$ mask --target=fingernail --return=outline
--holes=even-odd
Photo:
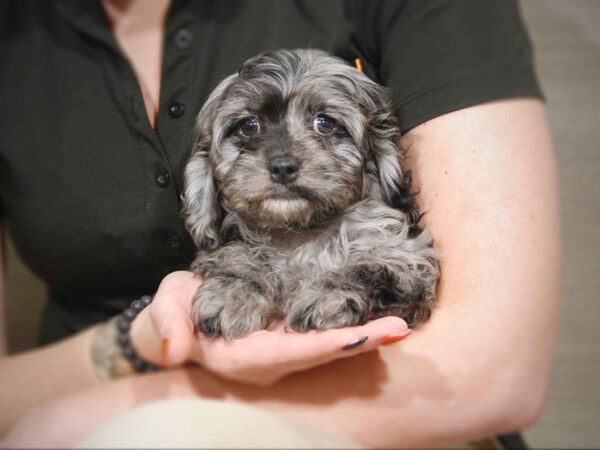
[[[168,359],[169,343],[169,339],[167,338],[163,338],[162,342],[161,351],[161,362],[164,367],[168,366],[169,358]]]
[[[343,347],[342,348],[343,351],[347,351],[352,350],[358,347],[368,340],[368,336],[363,336],[355,342],[348,344]]]
[[[382,346],[383,345],[389,345],[400,341],[406,338],[410,335],[412,331],[408,330],[409,331],[403,334],[389,334],[383,337],[381,341]]]

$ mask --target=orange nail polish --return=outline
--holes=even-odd
[[[161,351],[161,362],[164,367],[168,366],[168,362],[169,340],[168,338],[163,338],[162,342]]]
[[[409,332],[404,334],[391,334],[387,335],[382,338],[381,343],[383,345],[389,345],[400,341],[404,339],[410,335],[411,333],[409,329]]]

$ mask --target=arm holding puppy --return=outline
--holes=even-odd
[[[132,324],[131,335],[134,346],[140,355],[158,364],[163,363],[166,349],[169,365],[180,365],[192,359],[223,377],[253,384],[268,384],[292,372],[305,369],[337,358],[349,356],[372,349],[381,344],[383,339],[390,334],[406,335],[409,331],[402,320],[396,318],[380,319],[365,326],[303,335],[285,333],[282,329],[271,332],[260,332],[229,345],[222,341],[211,342],[195,339],[190,315],[191,299],[202,281],[189,272],[174,272],[163,279],[152,304],[141,312]],[[136,379],[153,380],[148,377],[128,376],[123,381],[102,383],[98,375],[98,369],[92,361],[92,348],[105,325],[98,325],[58,343],[16,355],[0,358],[0,404],[11,406],[0,410],[0,438],[4,436],[13,424],[27,413],[32,423],[46,422],[44,411],[52,410],[41,406],[66,397],[76,400],[88,398],[82,392],[108,392],[107,397],[91,410],[76,412],[83,423],[81,427],[66,426],[75,416],[60,417],[52,415],[53,419],[64,420],[55,435],[68,440],[71,432],[80,435],[102,418],[107,418],[140,402],[160,399],[171,394],[151,382],[141,397],[134,398],[130,395],[117,395],[118,389],[129,389],[137,385]],[[27,441],[14,440],[4,441],[8,445],[28,445],[30,439],[42,439],[36,445],[41,445],[51,437],[46,434],[26,432],[22,437]],[[369,336],[370,340],[351,351],[341,349],[346,345],[354,343],[363,336]],[[163,343],[166,338],[170,344],[167,350]],[[68,445],[62,439],[57,445]]]
[[[127,379],[90,389],[49,407],[33,422],[46,430],[75,428],[64,426],[67,419],[77,414],[82,423],[79,433],[91,428],[98,420],[160,396],[202,396],[249,403],[316,426],[326,432],[370,446],[416,447],[442,445],[526,427],[538,418],[543,407],[555,345],[559,287],[559,241],[558,196],[554,157],[543,105],[534,99],[512,99],[480,105],[446,114],[416,127],[402,138],[402,146],[409,149],[411,158],[407,163],[413,170],[420,192],[421,209],[427,212],[423,220],[434,233],[443,271],[438,293],[439,305],[430,321],[400,344],[291,375],[269,386],[256,387],[216,378],[201,368],[183,369]],[[157,343],[166,337],[169,341],[169,360],[173,364],[193,353],[194,338],[189,327],[173,325],[189,320],[190,299],[156,316]],[[136,319],[133,332],[148,316],[148,312]]]
[[[287,377],[266,389],[221,383],[218,396],[250,402],[311,424],[333,434],[375,447],[392,446],[420,447],[450,444],[491,434],[522,429],[537,420],[543,407],[555,347],[560,280],[560,259],[558,197],[555,161],[544,106],[539,100],[522,98],[498,101],[462,109],[425,122],[402,137],[401,146],[408,150],[409,158],[405,164],[414,172],[425,227],[431,228],[441,260],[442,276],[437,307],[431,320],[398,345],[379,349],[379,354],[365,354]],[[196,395],[192,386],[188,394]]]

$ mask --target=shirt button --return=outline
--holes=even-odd
[[[193,34],[187,29],[180,29],[175,33],[174,38],[174,42],[175,46],[181,49],[185,49],[189,47],[193,40]]]
[[[178,102],[172,102],[169,107],[169,115],[173,118],[178,118],[182,116],[185,110],[185,109],[184,105]]]
[[[155,177],[155,182],[158,186],[163,188],[167,186],[168,186],[170,178],[169,173],[164,169],[159,169],[156,174]]]
[[[181,251],[183,247],[183,244],[181,239],[178,235],[174,233],[170,233],[167,240],[167,243],[170,249],[174,251]]]

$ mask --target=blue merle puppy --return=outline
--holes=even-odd
[[[395,314],[413,326],[428,319],[433,307],[439,265],[430,232],[420,228],[409,176],[400,170],[399,133],[386,91],[346,62],[319,50],[271,51],[248,60],[241,69],[221,82],[204,105],[197,119],[197,138],[186,170],[183,200],[186,225],[199,250],[191,269],[205,279],[194,300],[193,316],[198,329],[208,337],[237,338],[268,327],[273,321],[285,319],[288,328],[301,331],[359,325],[378,317]]]

